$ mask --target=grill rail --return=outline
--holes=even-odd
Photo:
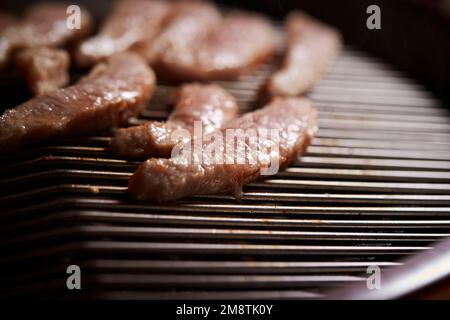
[[[303,158],[284,172],[245,186],[242,202],[238,203],[227,195],[198,196],[165,205],[132,201],[126,194],[127,179],[139,164],[114,158],[106,149],[111,135],[61,138],[1,159],[0,232],[0,265],[8,276],[3,283],[2,296],[64,297],[131,298],[223,298],[227,299],[326,298],[329,290],[365,282],[367,266],[377,265],[382,268],[409,267],[402,259],[433,248],[436,242],[450,235],[450,116],[442,104],[417,83],[378,60],[347,46],[331,70],[310,95],[319,110],[320,131]],[[243,112],[254,109],[260,86],[280,61],[278,57],[257,72],[234,82],[222,81],[217,82],[236,96]],[[170,111],[172,86],[161,84],[142,118],[130,120],[131,126],[149,119],[164,119]],[[83,272],[83,293],[73,293],[65,289],[66,266],[78,264]]]

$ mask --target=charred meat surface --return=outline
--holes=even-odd
[[[87,9],[81,7],[80,23],[79,27],[69,28],[68,23],[67,5],[52,3],[34,5],[26,12],[24,17],[16,23],[3,30],[0,35],[0,67],[7,65],[10,61],[13,54],[16,50],[29,47],[43,46],[56,47],[64,46],[88,35],[92,28],[92,19]]]
[[[302,98],[290,98],[276,97],[264,108],[247,114],[233,121],[223,129],[217,131],[223,138],[231,128],[246,132],[268,130],[277,130],[279,134],[277,139],[267,140],[258,138],[254,135],[248,134],[242,142],[245,148],[240,148],[237,140],[233,140],[229,143],[219,144],[218,148],[212,145],[211,140],[202,141],[194,140],[192,144],[201,143],[201,156],[194,154],[187,156],[181,153],[178,157],[174,157],[170,159],[150,159],[140,165],[129,181],[129,191],[133,197],[142,200],[150,200],[160,202],[165,202],[193,195],[230,192],[239,197],[242,190],[242,186],[260,176],[262,170],[268,167],[268,160],[276,160],[279,168],[284,168],[295,160],[305,150],[313,136],[317,126],[317,117],[316,112],[309,100]],[[262,151],[277,141],[278,147],[266,153]],[[222,156],[222,161],[216,161]],[[211,149],[216,151],[209,153]],[[252,154],[254,162],[251,162]],[[241,158],[241,162],[236,161]]]
[[[237,116],[238,108],[236,101],[232,95],[222,88],[216,85],[204,85],[195,83],[183,85],[177,95],[177,101],[174,110],[169,117],[167,122],[163,122],[149,121],[142,125],[118,130],[111,142],[111,151],[122,158],[131,159],[145,159],[151,156],[170,157],[173,148],[177,142],[172,140],[172,135],[176,130],[185,129],[194,139],[194,124],[196,121],[201,122],[202,133],[207,134],[217,130]]]
[[[254,14],[239,12],[235,12],[227,15],[218,22],[216,21],[206,28],[200,31],[195,38],[182,48],[170,47],[162,53],[157,64],[162,73],[171,75],[176,80],[199,80],[232,79],[251,70],[265,61],[271,56],[275,49],[276,42],[273,28],[268,20],[261,16]]]
[[[271,76],[267,84],[268,93],[271,95],[294,96],[300,95],[310,90],[320,79],[323,74],[339,53],[341,46],[341,37],[338,31],[331,27],[324,24],[301,12],[294,12],[289,15],[286,22],[287,40],[288,47],[282,68]]]
[[[12,109],[6,111],[0,118],[0,151],[6,152],[22,145],[44,140],[51,137],[74,133],[80,133],[95,132],[124,124],[129,117],[137,115],[144,107],[151,96],[155,86],[155,76],[143,59],[133,53],[120,53],[110,57],[106,62],[98,65],[75,85],[38,96]]]
[[[115,53],[133,49],[139,51],[141,47],[152,41],[160,31],[162,26],[169,15],[171,11],[171,6],[167,1],[149,0],[118,0],[113,7],[112,12],[103,25],[97,35],[84,41],[79,47],[76,53],[76,58],[77,64],[84,66],[93,64]]]
[[[56,90],[68,84],[70,79],[69,75],[70,59],[69,55],[65,50],[61,49],[46,47],[36,47],[32,48],[27,48],[20,51],[16,54],[15,61],[18,68],[25,76],[26,82],[29,89],[34,95],[39,95]]]

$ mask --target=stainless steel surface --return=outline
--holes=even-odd
[[[442,292],[428,289],[428,293],[424,293],[423,289],[428,287],[432,284],[440,283],[441,287],[446,287],[444,280],[447,281],[450,274],[450,238],[439,243],[431,250],[422,254],[412,256],[405,260],[403,265],[389,270],[383,273],[382,282],[377,290],[368,290],[364,283],[331,292],[327,296],[328,299],[343,299],[378,300],[395,299],[407,297],[413,293],[418,297],[422,289],[422,297],[433,298],[433,294],[436,299],[442,299],[449,298]]]
[[[367,266],[377,265],[382,268],[409,267],[402,259],[430,250],[436,242],[450,235],[450,116],[441,102],[412,80],[380,61],[348,46],[331,70],[310,95],[320,112],[320,129],[312,145],[300,161],[275,176],[249,184],[240,203],[228,195],[198,196],[165,205],[132,201],[126,194],[127,179],[139,163],[115,159],[107,150],[110,135],[62,138],[1,159],[0,265],[8,276],[2,284],[2,296],[133,298],[326,298],[329,290],[365,282]],[[219,82],[236,96],[243,112],[254,108],[259,86],[277,64],[273,61],[258,72],[235,82]],[[173,86],[160,85],[154,98],[141,118],[130,121],[130,126],[149,119],[164,119],[169,113]],[[66,267],[71,264],[81,265],[84,289],[78,294],[65,289]]]

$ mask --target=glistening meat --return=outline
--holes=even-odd
[[[213,25],[207,33],[197,37],[184,50],[174,47],[170,47],[160,56],[160,60],[156,65],[163,74],[168,74],[178,80],[197,80],[230,79],[250,71],[268,59],[275,52],[276,40],[273,28],[268,20],[261,16],[254,14],[239,12],[227,14],[220,22]]]
[[[199,1],[181,1],[174,4],[170,18],[164,29],[154,42],[148,44],[146,50],[142,50],[141,53],[145,53],[146,59],[156,68],[181,62],[188,64],[193,63],[191,53],[198,43],[204,39],[211,29],[218,25],[221,21],[221,17],[220,13],[216,7],[210,3]],[[178,74],[176,77],[181,78]]]
[[[267,169],[269,163],[275,160],[281,169],[292,163],[305,150],[313,136],[317,126],[317,114],[310,101],[303,98],[284,98],[278,97],[262,109],[247,114],[233,121],[225,128],[215,132],[225,136],[228,129],[243,130],[269,130],[273,129],[279,132],[277,140],[278,150],[268,153],[261,151],[266,149],[269,141],[249,135],[245,137],[243,144],[246,148],[239,148],[237,140],[217,145],[212,145],[216,139],[212,140],[201,141],[201,155],[193,153],[190,157],[181,152],[179,156],[168,159],[150,159],[140,165],[129,181],[129,191],[133,197],[142,200],[149,200],[161,202],[169,201],[192,195],[232,192],[238,198],[242,191],[242,186],[260,176],[263,169]],[[217,157],[224,154],[227,161],[218,162]],[[234,159],[244,159],[244,163],[238,163]],[[234,146],[233,153],[229,153],[229,146]],[[197,138],[191,143],[195,146],[199,142]],[[252,163],[250,156],[256,154]],[[212,154],[207,150],[216,150]]]
[[[182,86],[177,95],[177,101],[174,110],[169,117],[167,122],[163,122],[149,121],[142,125],[118,130],[111,142],[111,151],[122,158],[133,159],[145,159],[151,156],[169,157],[173,148],[177,142],[172,139],[172,135],[178,130],[185,130],[191,136],[195,138],[194,126],[196,121],[200,124],[203,133],[208,134],[220,128],[236,117],[238,112],[238,107],[236,101],[232,95],[222,88],[216,85],[206,85],[195,83]]]
[[[100,29],[99,33],[95,36],[86,40],[81,44],[76,53],[76,60],[78,64],[84,66],[93,64],[115,53],[130,49],[139,50],[149,42],[153,41],[171,12],[171,6],[167,1],[149,0],[118,0],[115,4],[110,15]]]
[[[3,67],[9,63],[12,56],[16,50],[29,47],[44,46],[55,47],[64,46],[88,35],[92,28],[92,19],[89,13],[85,8],[81,7],[79,23],[81,24],[75,28],[67,28],[68,18],[67,5],[46,3],[48,4],[39,4],[29,8],[24,17],[17,23],[12,25],[1,32],[0,37],[0,67]]]
[[[297,96],[309,91],[318,81],[340,51],[341,45],[341,37],[338,31],[331,27],[324,24],[301,12],[294,12],[289,15],[286,23],[288,48],[282,68],[271,76],[267,84],[267,88],[270,95]]]
[[[145,106],[152,94],[155,87],[155,77],[153,72],[139,56],[131,53],[120,53],[110,57],[106,62],[98,65],[75,85],[38,96],[4,113],[0,118],[0,151],[5,152],[21,145],[43,140],[51,137],[73,133],[95,132],[124,124],[129,117],[137,115]]]
[[[66,50],[48,47],[34,47],[23,49],[16,54],[15,60],[17,67],[25,76],[28,88],[34,95],[38,95],[55,90],[68,84],[70,79],[69,75],[70,59],[69,54],[65,51]]]

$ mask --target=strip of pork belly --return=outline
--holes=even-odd
[[[93,37],[86,40],[79,46],[75,55],[77,63],[82,66],[91,65],[117,52],[121,52],[130,49],[134,49],[138,50],[148,42],[152,41],[160,31],[164,23],[169,16],[171,11],[171,4],[165,1],[151,0],[118,0],[115,4],[111,13],[101,28],[98,34]]]
[[[69,73],[70,61],[69,55],[65,50],[61,49],[46,47],[34,47],[24,49],[18,52],[15,57],[15,61],[18,68],[25,76],[26,82],[29,89],[34,95],[39,95],[50,92],[67,85],[70,79]]]
[[[176,80],[199,80],[232,79],[253,69],[265,61],[273,54],[276,44],[276,39],[271,22],[259,15],[240,12],[234,12],[227,15],[203,37],[198,37],[187,49],[182,51],[169,49],[161,57],[158,65],[161,73],[173,75]]]
[[[333,61],[340,51],[341,45],[341,37],[338,31],[331,27],[324,24],[301,12],[294,12],[288,16],[286,24],[288,48],[282,68],[271,76],[268,82],[267,86],[269,94],[273,95],[292,96],[300,95],[310,90],[320,79],[323,74]]]
[[[216,85],[205,85],[197,83],[183,85],[177,95],[177,101],[174,110],[171,114],[166,122],[149,121],[141,125],[117,130],[115,137],[112,140],[110,146],[113,153],[123,158],[130,159],[146,159],[152,156],[164,157],[169,158],[173,148],[178,142],[171,139],[173,134],[176,130],[184,129],[195,139],[195,131],[194,129],[195,121],[202,125],[202,134],[208,134],[220,128],[231,120],[236,118],[238,113],[238,106],[235,98],[224,89]]]
[[[120,53],[109,57],[106,62],[98,65],[75,85],[38,96],[12,109],[6,111],[0,118],[0,151],[6,152],[22,145],[44,140],[59,135],[96,132],[112,127],[123,125],[129,117],[137,115],[144,107],[153,93],[155,85],[155,77],[153,72],[143,59],[132,53]]]
[[[93,27],[92,19],[87,9],[81,7],[80,24],[79,28],[69,28],[67,24],[69,15],[67,13],[67,5],[63,4],[49,3],[35,5],[28,9],[23,18],[17,23],[5,29],[0,35],[0,67],[6,66],[10,61],[13,54],[16,50],[28,47],[46,46],[55,47],[65,46],[88,35]]]
[[[129,181],[129,191],[132,196],[140,200],[148,200],[160,202],[175,200],[186,196],[221,193],[233,193],[236,197],[240,197],[243,185],[255,179],[261,175],[262,170],[268,168],[268,158],[278,161],[279,168],[283,168],[290,164],[306,149],[317,128],[317,114],[310,101],[304,98],[290,98],[276,97],[264,108],[245,115],[230,123],[227,128],[219,130],[224,138],[228,129],[254,130],[275,129],[279,130],[278,138],[279,148],[277,152],[266,152],[260,151],[267,147],[268,142],[277,140],[260,140],[248,135],[245,140],[245,146],[253,146],[250,151],[238,147],[236,140],[230,143],[219,144],[219,152],[210,154],[207,150],[214,148],[210,139],[201,141],[203,157],[199,164],[194,162],[198,155],[194,155],[190,158],[183,155],[169,159],[150,159],[140,165]],[[231,156],[233,161],[216,161],[219,153],[225,154],[226,159],[231,159],[225,149],[231,145],[235,145],[234,152]],[[252,162],[248,161],[239,163],[235,159],[247,159],[252,152],[257,154],[256,161]]]
[[[185,64],[193,63],[192,56],[192,51],[195,46],[206,37],[208,33],[220,23],[221,19],[220,13],[214,5],[207,2],[199,1],[180,1],[173,5],[171,17],[164,30],[153,43],[148,46],[145,54],[148,61],[156,68],[174,65],[181,61]],[[179,78],[179,76],[164,74],[170,76]]]

